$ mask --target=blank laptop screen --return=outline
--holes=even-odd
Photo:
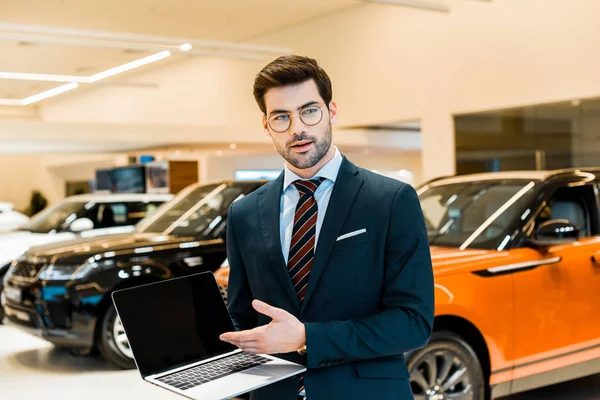
[[[183,364],[197,361],[237,349],[238,348],[219,339],[221,333],[235,331],[214,277],[211,273],[203,273],[190,276],[116,292],[112,294],[141,374],[145,377]]]

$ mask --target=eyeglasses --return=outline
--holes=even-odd
[[[298,117],[306,126],[314,126],[321,122],[323,116],[323,112],[322,110],[325,106],[310,105],[301,109],[299,113],[294,115],[287,113],[277,113],[268,117],[267,121],[270,128],[277,133],[282,133],[287,131],[290,127],[293,118]]]

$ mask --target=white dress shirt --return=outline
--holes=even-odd
[[[287,266],[288,262],[289,252],[293,230],[293,226],[296,207],[300,196],[298,191],[293,182],[297,180],[303,180],[285,165],[284,170],[284,179],[283,192],[281,196],[280,211],[280,236],[282,251]],[[334,185],[343,159],[337,147],[335,147],[335,156],[325,165],[310,179],[314,179],[320,177],[325,178],[318,188],[315,193],[315,197],[318,209],[318,214],[316,227],[315,250],[317,245],[321,228]]]

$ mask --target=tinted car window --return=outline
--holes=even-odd
[[[529,181],[507,181],[472,182],[436,185],[420,191],[419,196],[426,222],[430,244],[453,247],[469,247],[496,248],[503,239],[502,234],[509,226],[519,211],[524,209],[533,192],[534,184]]]
[[[111,227],[128,225],[127,218],[128,208],[126,203],[98,203],[88,209],[85,217],[89,218],[94,224],[95,229],[107,228]]]
[[[85,215],[85,203],[75,202],[64,202],[44,210],[36,215],[26,224],[21,229],[37,233],[48,233],[65,229],[72,221]]]
[[[225,227],[226,220],[225,216],[230,205],[234,200],[245,194],[249,186],[238,184],[212,184],[197,187],[183,195],[178,197],[157,212],[155,216],[141,222],[137,229],[142,232],[148,232],[161,233],[166,235],[187,236],[200,236],[208,239],[218,237]]]
[[[134,225],[147,216],[153,215],[161,205],[163,203],[157,202],[131,202],[126,204],[128,208],[127,219],[127,225]]]

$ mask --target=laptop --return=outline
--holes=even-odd
[[[235,330],[214,276],[210,271],[113,292],[112,298],[128,339],[136,365],[144,380],[158,386],[191,399],[228,399],[306,371],[305,366],[267,355],[254,355],[246,353],[231,344],[220,340],[219,335]]]

